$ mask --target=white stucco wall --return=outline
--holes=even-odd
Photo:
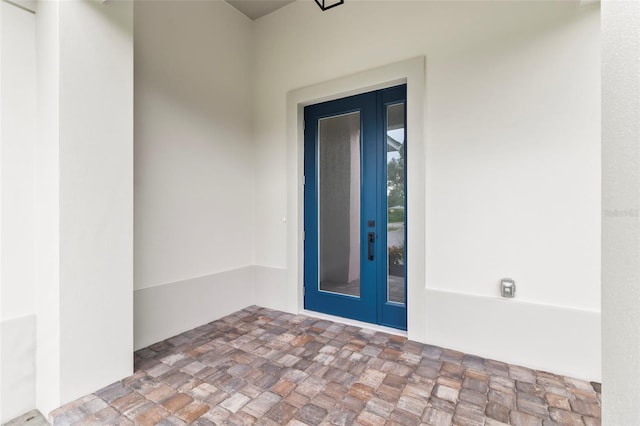
[[[255,215],[250,73],[252,56],[251,21],[226,2],[176,1],[146,1],[136,3],[135,44],[135,133],[135,218],[135,288],[142,289],[235,269],[253,264],[253,223]]]
[[[133,369],[133,133],[133,2],[63,2],[40,2],[37,12],[39,95],[37,174],[36,179],[38,211],[37,255],[38,319],[37,407],[45,414],[57,406],[98,389],[131,373]]]
[[[603,425],[640,425],[640,192],[640,83],[640,2],[607,0],[602,2],[602,166],[603,176],[602,255],[603,411]]]
[[[598,263],[599,253],[599,17],[598,8],[580,8],[568,2],[557,4],[530,2],[393,2],[351,2],[322,15],[312,3],[298,2],[256,22],[256,132],[259,148],[259,204],[266,207],[265,226],[257,230],[258,242],[256,260],[259,265],[285,267],[285,234],[281,233],[286,194],[278,190],[285,183],[284,105],[287,91],[422,54],[427,56],[427,154],[428,256],[428,287],[494,296],[498,279],[508,274],[519,282],[518,296],[526,300],[595,309],[599,307]]]
[[[600,241],[600,53],[598,5],[584,6],[570,2],[350,2],[322,14],[313,3],[297,2],[256,21],[255,106],[255,127],[258,157],[256,201],[260,207],[261,226],[256,229],[256,264],[285,271],[286,267],[287,229],[282,220],[287,213],[287,188],[286,99],[291,90],[307,87],[412,57],[426,55],[425,125],[425,194],[413,194],[426,208],[425,296],[427,303],[436,304],[440,293],[456,296],[447,309],[452,318],[437,318],[426,311],[427,340],[481,355],[496,356],[491,348],[518,335],[534,340],[544,353],[536,354],[515,348],[501,359],[555,370],[591,378],[599,378]],[[487,315],[483,302],[474,303],[473,298],[487,298],[498,313],[498,283],[501,277],[515,278],[518,287],[512,319]],[[485,342],[473,342],[462,331],[456,332],[449,327],[460,316],[484,327]],[[571,347],[582,340],[581,351],[589,351],[588,361],[576,370],[572,368]],[[551,343],[563,349],[542,349],[549,327],[561,327]],[[530,320],[545,317],[549,309],[561,309],[560,323]],[[586,325],[578,335],[571,331],[579,323]],[[280,302],[276,296],[267,302],[279,307]],[[282,294],[276,283],[271,294]],[[527,310],[527,315],[518,315],[518,308]],[[504,322],[514,325],[502,330]]]
[[[254,222],[261,214],[255,202],[254,148],[251,117],[252,91],[251,71],[253,54],[252,21],[224,1],[145,1],[135,3],[135,347],[139,348],[210,321],[254,303]]]
[[[3,2],[2,6],[2,54],[3,58],[2,87],[3,118],[1,155],[2,233],[3,243],[1,276],[2,288],[2,319],[18,317],[35,313],[34,256],[34,207],[35,197],[34,168],[36,108],[36,63],[35,40],[35,17],[33,13]]]
[[[133,327],[133,102],[133,2],[64,2],[60,2],[60,207],[60,279],[62,400],[67,401],[92,391],[132,373]]]
[[[0,2],[0,114],[0,265],[0,384],[0,422],[4,422],[34,407],[35,403],[35,315],[36,311],[35,292],[35,199],[36,81],[35,17],[32,12],[4,2]]]
[[[40,2],[37,9],[36,18],[37,86],[38,90],[36,164],[36,270],[37,334],[36,369],[37,373],[36,394],[36,406],[45,414],[60,404],[60,289],[59,170],[59,66],[60,59],[59,42],[59,14],[57,2]]]

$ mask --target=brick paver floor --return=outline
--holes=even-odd
[[[421,425],[552,425],[557,424],[600,425],[600,384],[584,381],[414,342],[402,337],[299,315],[294,315],[253,306],[135,352],[135,374],[52,412],[50,418],[55,425],[119,424],[208,425],[218,424],[241,425],[251,424],[268,425]]]

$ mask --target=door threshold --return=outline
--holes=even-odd
[[[303,309],[299,313],[312,317],[324,320],[340,323],[351,326],[354,326],[378,332],[382,332],[403,337],[407,337],[408,335],[407,331],[393,328],[345,318],[326,314],[314,311]]]

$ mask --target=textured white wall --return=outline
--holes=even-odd
[[[59,19],[58,2],[39,2],[36,17],[36,38],[38,95],[36,161],[36,284],[37,318],[36,334],[37,338],[36,369],[37,373],[36,396],[36,405],[41,412],[46,413],[60,404],[60,290],[59,167],[59,145],[60,141],[59,126],[59,64],[60,60],[59,41]]]
[[[0,422],[4,423],[35,408],[36,392],[36,370],[35,366],[36,348],[36,315],[29,315],[0,322],[0,369],[2,369],[0,385],[2,389],[0,393]]]
[[[603,35],[602,54],[602,161],[603,181],[602,252],[603,418],[603,425],[640,425],[640,174],[640,21],[640,4],[636,1],[606,1],[602,2],[602,31]]]
[[[35,169],[34,164],[36,129],[36,79],[35,18],[34,14],[2,1],[2,24],[0,28],[2,32],[2,99],[2,128],[0,154],[2,163],[0,167],[1,221],[2,249],[0,273],[0,281],[2,285],[2,320],[35,314],[34,250]]]
[[[37,406],[45,415],[53,408],[130,374],[133,368],[133,170],[133,2],[110,2],[74,1],[70,2],[41,2],[37,12],[39,79],[39,122],[37,196],[39,221],[37,258],[38,266],[38,384]]]
[[[133,371],[133,207],[133,2],[64,2],[60,2],[60,136],[60,275],[61,285],[60,302],[62,401],[68,401],[128,375]]]
[[[426,337],[478,355],[496,356],[492,348],[509,340],[509,333],[495,333],[496,319],[487,316],[482,307],[497,304],[499,278],[510,276],[519,283],[513,313],[527,308],[527,317],[543,316],[554,309],[554,318],[562,318],[554,335],[561,350],[549,348],[547,323],[523,321],[527,334],[540,352],[536,353],[515,347],[501,355],[502,360],[579,375],[590,379],[599,379],[600,231],[600,66],[598,5],[584,7],[568,2],[351,2],[324,14],[313,5],[299,1],[256,22],[255,113],[258,184],[257,196],[263,226],[257,227],[256,264],[277,269],[295,266],[285,255],[288,237],[299,230],[281,224],[287,210],[287,198],[294,199],[297,186],[286,173],[286,162],[292,146],[285,143],[287,132],[287,95],[341,81],[343,77],[415,56],[426,56],[425,127],[426,160],[419,165],[426,171],[426,192],[409,190],[409,200],[426,209],[426,256],[418,260],[426,269],[426,279],[417,285],[428,292],[415,292],[408,304],[415,307],[439,291],[458,297],[460,304],[450,303],[449,312],[465,304],[464,318],[487,327],[485,343],[470,340],[463,332],[444,335],[433,312],[421,312],[428,328]],[[583,355],[584,345],[574,345],[583,339],[593,343],[580,366],[573,369],[571,359]],[[590,325],[583,336],[571,331],[584,318]],[[409,242],[424,235],[409,228]],[[486,303],[467,303],[474,297],[487,298]],[[295,272],[287,287],[299,285]],[[288,185],[287,197],[281,191]]]
[[[36,79],[35,17],[33,13],[4,2],[0,3],[0,222],[0,422],[4,422],[35,407],[35,308],[35,199]]]
[[[262,206],[257,210],[254,198],[255,177],[251,117],[251,83],[250,76],[252,52],[251,21],[226,2],[176,1],[145,1],[135,3],[135,289],[142,289],[241,268],[253,264],[254,218],[261,219]]]
[[[426,106],[427,182],[427,287],[484,295],[496,295],[498,279],[507,275],[517,280],[520,300],[599,310],[600,157],[599,152],[599,8],[578,6],[569,2],[350,2],[324,14],[311,2],[296,2],[256,22],[255,116],[259,163],[257,201],[261,208],[261,226],[257,228],[256,261],[259,265],[285,267],[285,230],[281,223],[285,212],[285,101],[287,91],[421,54],[427,57]]]

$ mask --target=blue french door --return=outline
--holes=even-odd
[[[406,85],[389,88],[305,107],[304,158],[305,185],[304,190],[304,267],[305,309],[406,330],[406,264],[405,260],[406,232]]]

